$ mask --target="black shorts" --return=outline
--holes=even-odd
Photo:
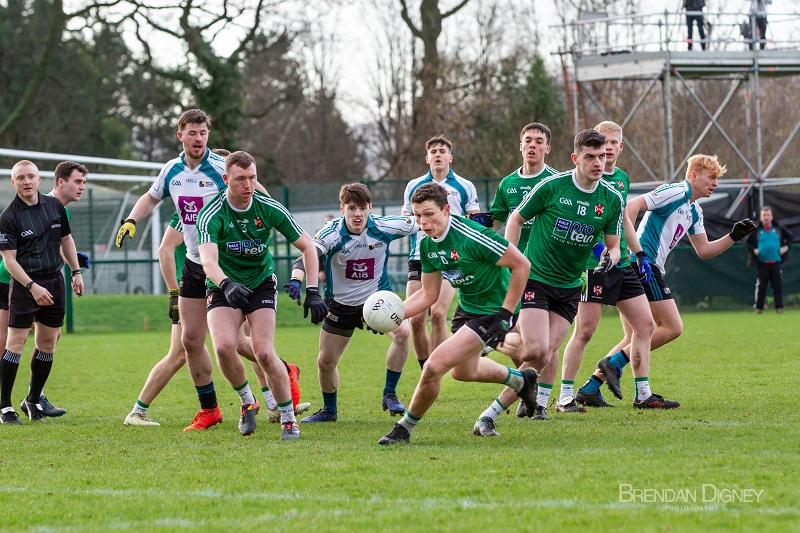
[[[10,283],[0,283],[0,310],[9,310],[9,295]]]
[[[322,324],[322,329],[329,333],[345,337],[351,337],[356,328],[363,329],[364,325],[363,320],[363,306],[352,306],[339,303],[334,300],[327,298],[326,302],[329,311]]]
[[[596,273],[592,270],[587,270],[587,285],[586,290],[581,296],[581,301],[605,304],[615,306],[618,302],[637,297],[645,293],[635,267],[630,265],[622,268],[613,268],[609,272],[601,274]]]
[[[408,274],[407,281],[421,281],[421,260],[408,260]]]
[[[32,277],[35,283],[47,289],[53,297],[53,305],[45,306],[39,306],[28,289],[13,278],[10,285],[9,298],[9,327],[27,329],[33,325],[34,320],[48,327],[59,328],[63,325],[65,313],[65,282],[61,271],[49,277]]]
[[[542,309],[551,311],[563,317],[571,324],[576,316],[581,295],[581,287],[569,288],[563,288],[555,287],[533,280],[529,279],[526,285],[522,300],[522,309]]]
[[[179,297],[198,299],[207,297],[206,275],[201,265],[190,260],[187,255],[184,261],[180,282]]]
[[[246,315],[260,309],[271,309],[276,310],[277,306],[277,278],[274,273],[252,291],[253,292],[249,298],[249,305],[241,311]],[[217,288],[207,288],[207,311],[219,307],[231,307],[221,289]]]
[[[656,266],[651,264],[652,274],[649,283],[642,283],[643,288],[649,302],[653,302],[674,299],[669,288],[666,284],[660,271]]]
[[[451,332],[454,334],[464,326],[476,333],[484,345],[486,345],[487,339],[487,330],[491,323],[488,319],[489,315],[482,315],[466,312],[458,305],[452,321]],[[518,319],[518,314],[515,314],[511,317],[509,330],[512,330]]]

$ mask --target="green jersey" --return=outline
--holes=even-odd
[[[522,167],[503,179],[498,186],[495,196],[490,209],[493,219],[506,223],[512,211],[513,213],[521,203],[525,195],[541,180],[559,172],[553,168],[546,165],[538,174],[526,175],[521,174]],[[522,227],[519,242],[517,246],[520,250],[524,250],[528,241],[533,221],[527,221]]]
[[[609,174],[604,173],[602,179],[614,187],[621,193],[623,200],[623,209],[627,203],[627,196],[630,184],[628,175],[622,170],[615,167],[613,173]],[[630,255],[624,237],[624,228],[620,235],[620,260],[615,268],[622,268],[630,265]],[[597,267],[599,263],[599,259],[594,254],[590,254],[586,264],[586,270],[591,270]],[[603,232],[596,236],[598,241],[602,239]]]
[[[221,191],[199,213],[197,219],[198,244],[217,243],[219,255],[219,265],[227,277],[254,290],[274,273],[273,259],[269,249],[271,231],[274,227],[291,242],[295,242],[303,234],[303,230],[284,206],[267,195],[258,191],[254,192],[249,206],[244,210],[239,210],[230,205],[227,196],[227,191]],[[207,287],[217,287],[207,279]]]
[[[176,266],[176,278],[179,283],[182,275],[182,269],[187,252],[185,242],[182,241],[180,245],[174,249],[174,255]],[[183,234],[183,223],[179,212],[175,211],[172,216],[169,225],[172,228]]]
[[[0,256],[0,284],[10,284],[11,276],[6,267],[3,261],[2,256]],[[71,214],[68,208],[65,205],[65,209],[68,221],[71,221]],[[47,196],[54,197],[54,190],[47,194]]]
[[[532,265],[529,278],[554,287],[575,288],[581,285],[580,278],[599,231],[618,236],[622,231],[622,197],[618,190],[602,179],[598,181],[593,190],[585,190],[576,185],[573,171],[560,174],[541,180],[524,199],[518,210],[525,220],[535,219],[525,253]]]
[[[420,243],[420,260],[423,273],[441,272],[443,277],[458,291],[460,307],[466,312],[481,315],[497,313],[502,307],[508,288],[511,273],[508,269],[496,265],[508,247],[508,241],[491,230],[463,217],[451,215],[446,229],[441,238],[436,239],[425,236]]]

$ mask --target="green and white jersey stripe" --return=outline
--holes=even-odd
[[[226,276],[252,289],[257,287],[273,274],[274,270],[273,258],[269,250],[271,232],[274,227],[291,242],[295,242],[303,233],[303,230],[285,207],[270,197],[258,191],[254,192],[249,206],[243,210],[235,209],[229,201],[225,190],[210,201],[200,212],[197,219],[198,244],[217,243],[219,255],[219,264]],[[211,281],[207,280],[208,287],[216,287]]]
[[[451,215],[446,230],[440,238],[436,239],[425,236],[420,243],[421,254],[420,258],[423,274],[430,274],[438,271],[458,292],[461,307],[465,312],[486,315],[498,312],[501,308],[507,292],[511,271],[496,264],[507,250],[508,242],[493,231],[463,217]]]
[[[619,191],[601,179],[591,190],[580,188],[574,177],[574,170],[546,178],[539,182],[523,201],[517,210],[526,221],[535,218],[525,254],[531,262],[530,278],[554,287],[573,288],[580,286],[580,278],[599,232],[617,235],[622,233],[622,219],[623,199]]]

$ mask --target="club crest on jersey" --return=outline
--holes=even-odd
[[[525,291],[523,296],[523,300],[527,302],[531,302],[534,301],[535,297],[535,291]]]
[[[598,297],[601,296],[602,292],[602,286],[600,285],[594,285],[593,288],[593,294]]]
[[[619,180],[618,183],[618,187],[621,189],[619,190],[623,190],[625,189],[624,184],[622,180]]]
[[[259,217],[254,217],[253,221],[257,228],[261,229],[262,227],[263,229],[263,223],[260,219]]]
[[[457,251],[458,250],[452,249],[450,253],[451,259],[452,260],[454,261],[458,261],[459,259],[459,255]]]
[[[604,209],[604,205],[602,204],[595,204],[595,212],[597,216],[601,216],[603,213]]]

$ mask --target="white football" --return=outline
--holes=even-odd
[[[403,320],[405,312],[403,302],[399,296],[392,292],[383,290],[375,293],[368,297],[363,306],[363,315],[365,323],[374,330],[383,333],[387,333],[392,331],[399,327]]]

